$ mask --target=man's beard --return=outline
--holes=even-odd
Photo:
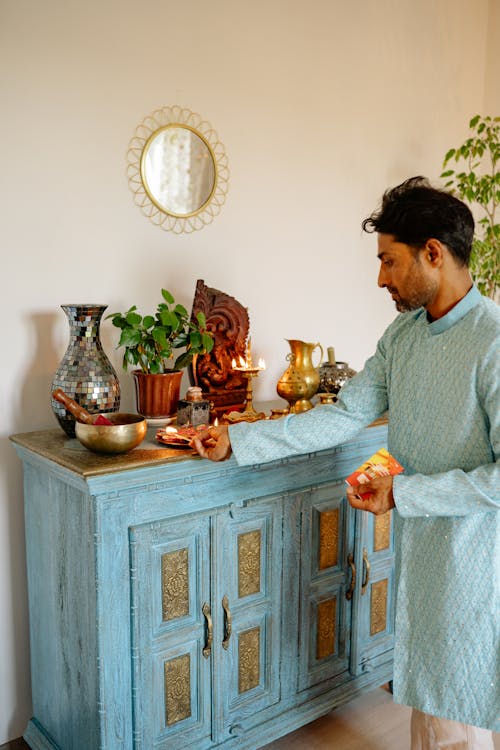
[[[438,283],[425,277],[421,269],[421,264],[415,260],[415,264],[405,281],[410,281],[414,288],[404,296],[400,296],[397,289],[393,287],[386,287],[393,297],[398,312],[406,312],[415,310],[421,307],[427,307],[434,299],[438,289]]]

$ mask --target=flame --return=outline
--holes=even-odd
[[[235,358],[233,358],[232,361],[231,365],[233,369],[237,367]]]
[[[265,361],[263,358],[259,358],[258,365],[259,368],[264,370],[266,367]]]
[[[246,368],[247,367],[247,363],[245,359],[240,355],[239,359],[240,365],[242,368]]]
[[[214,420],[213,425],[217,427],[219,423],[218,420],[217,416]]]

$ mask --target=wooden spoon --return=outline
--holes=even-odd
[[[62,389],[58,388],[52,392],[52,397],[57,401],[64,405],[65,407],[75,418],[79,422],[87,424],[104,425],[113,425],[111,421],[101,414],[96,415],[92,415],[73,399],[65,393]]]

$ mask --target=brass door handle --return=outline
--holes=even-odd
[[[365,594],[369,582],[371,566],[368,557],[368,553],[366,547],[363,550],[363,578],[361,590],[361,595]]]
[[[222,606],[224,610],[224,638],[222,642],[223,648],[227,650],[229,646],[229,643],[232,631],[232,616],[229,607],[229,603],[227,595],[224,595],[222,602]]]
[[[354,562],[354,558],[352,554],[349,554],[348,559],[348,563],[351,569],[351,581],[350,586],[345,595],[347,600],[351,600],[352,598],[356,582],[356,568]]]
[[[205,617],[207,625],[207,633],[206,642],[204,647],[202,651],[204,657],[206,658],[210,657],[213,639],[213,624],[211,616],[211,609],[209,604],[205,602],[202,607],[202,612]]]

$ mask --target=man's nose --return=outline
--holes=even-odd
[[[387,286],[387,280],[386,275],[382,266],[381,266],[379,271],[378,278],[377,282],[379,287],[383,287],[382,288]]]

